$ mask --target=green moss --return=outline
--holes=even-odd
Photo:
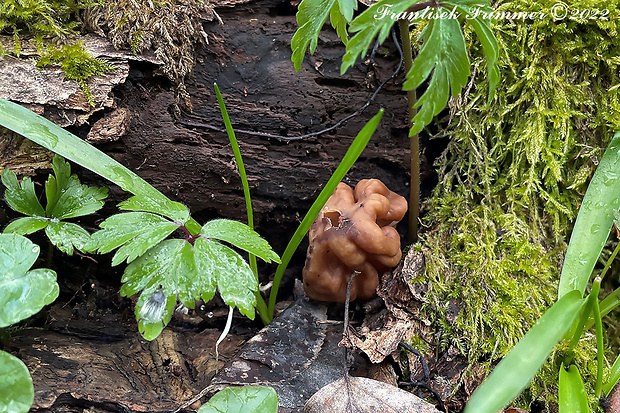
[[[3,0],[0,4],[0,34],[8,34],[13,36],[14,42],[13,54],[20,56],[22,39],[33,39],[41,56],[37,61],[37,67],[42,68],[51,65],[59,65],[68,79],[76,81],[82,89],[89,104],[94,105],[93,97],[87,85],[87,80],[92,76],[106,73],[114,68],[88,54],[81,44],[69,43],[70,37],[78,34],[77,30],[81,24],[79,13],[87,8],[102,5],[104,0]],[[45,51],[43,43],[47,40],[52,40],[62,44],[60,48],[53,47]],[[6,50],[0,50],[3,55]]]
[[[493,103],[486,107],[487,85],[484,61],[478,43],[470,32],[469,41],[473,50],[472,62],[476,72],[464,94],[451,102],[451,125],[443,132],[452,142],[437,163],[441,181],[427,204],[429,212],[426,219],[434,229],[423,236],[432,303],[427,308],[428,315],[438,320],[440,343],[459,344],[472,364],[484,356],[496,361],[506,353],[557,297],[557,284],[566,243],[588,180],[613,133],[620,130],[620,19],[613,18],[607,21],[598,20],[553,22],[550,18],[533,21],[497,21],[493,27],[500,44],[501,85]],[[555,1],[515,0],[501,2],[495,9],[510,11],[548,11]],[[543,371],[530,392],[532,399],[552,400],[554,378]],[[573,4],[577,8],[608,8],[612,17],[620,15],[617,0],[596,0]],[[462,310],[453,323],[448,323],[444,309],[450,300],[461,303]],[[592,341],[587,338],[578,359],[587,360],[592,354]]]
[[[194,52],[196,45],[205,41],[207,36],[202,27],[202,16],[212,15],[212,10],[208,2],[201,0],[162,0],[155,2],[145,2],[129,0],[108,0],[105,5],[89,9],[85,16],[85,28],[92,31],[105,35],[117,49],[128,49],[137,54],[151,49],[163,63],[159,71],[173,83],[176,92],[175,113],[180,114],[178,103],[183,103],[187,109],[192,110],[191,102],[184,82],[193,70],[195,63]]]
[[[0,4],[0,34],[26,35],[36,37],[55,37],[62,38],[75,33],[80,24],[77,14],[80,10],[102,3],[101,1],[91,0],[3,0]]]
[[[93,58],[83,47],[81,43],[65,46],[60,49],[52,48],[43,53],[37,63],[37,67],[42,68],[52,65],[58,65],[63,71],[68,79],[73,80],[81,87],[90,105],[94,106],[93,97],[87,85],[87,81],[90,77],[103,74],[112,70],[114,70],[114,66],[109,65],[103,61]]]

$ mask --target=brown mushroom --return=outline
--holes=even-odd
[[[351,298],[369,299],[375,296],[375,290],[379,283],[379,276],[389,269],[397,265],[401,258],[400,237],[393,226],[402,219],[407,209],[407,202],[403,197],[391,191],[378,179],[361,180],[353,190],[346,183],[340,183],[323,208],[309,230],[310,243],[303,273],[305,292],[311,298],[324,301],[344,302],[348,282],[354,270],[359,272],[352,284]]]

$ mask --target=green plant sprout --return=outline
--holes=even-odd
[[[104,204],[103,199],[107,198],[107,189],[82,185],[76,175],[71,173],[70,165],[60,156],[56,155],[52,161],[53,175],[50,174],[45,184],[45,191],[47,203],[45,209],[40,203],[35,192],[34,185],[30,178],[26,177],[19,183],[14,172],[8,169],[2,170],[2,183],[6,186],[5,199],[10,207],[16,211],[29,216],[12,221],[4,230],[5,233],[13,233],[25,235],[44,229],[47,236],[52,244],[65,253],[72,255],[75,249],[85,252],[85,247],[90,238],[90,234],[84,229],[78,225],[64,220],[91,214],[99,210]]]
[[[16,234],[0,234],[0,309],[0,328],[4,328],[36,314],[45,306],[53,302],[59,294],[59,288],[56,279],[56,273],[48,269],[29,269],[36,261],[40,251],[39,247],[23,236]],[[34,400],[34,391],[32,379],[24,363],[9,353],[0,350],[0,412],[24,413],[28,412]]]
[[[111,216],[100,225],[102,230],[94,233],[87,248],[100,253],[106,253],[118,248],[112,260],[112,265],[117,265],[126,260],[128,264],[123,275],[121,296],[131,296],[142,291],[135,310],[139,330],[147,340],[155,339],[169,322],[178,298],[185,307],[194,308],[196,300],[211,301],[217,289],[226,304],[236,308],[250,319],[254,319],[256,302],[255,294],[258,290],[258,279],[245,260],[236,251],[218,241],[224,241],[259,257],[267,263],[280,260],[268,243],[246,225],[236,221],[221,219],[209,221],[203,226],[198,234],[192,235],[185,225],[189,219],[189,210],[182,204],[171,201],[160,203],[146,197],[135,196],[119,204],[119,209],[132,211]],[[178,229],[185,235],[183,239],[165,239]]]
[[[213,220],[202,226],[192,219],[185,205],[172,201],[130,170],[81,139],[42,117],[16,104],[0,99],[0,125],[13,131],[100,175],[136,195],[118,205],[122,210],[131,211],[112,216],[101,224],[102,230],[93,234],[85,249],[107,252],[118,248],[113,258],[114,265],[127,261],[121,294],[132,295],[142,291],[136,307],[136,316],[140,332],[149,340],[156,338],[170,320],[177,297],[188,307],[194,307],[194,300],[212,298],[217,288],[227,305],[238,307],[247,317],[254,318],[255,296],[253,292],[258,290],[258,279],[240,255],[229,247],[218,241],[223,241],[253,254],[267,261],[280,261],[266,241],[244,224],[228,220]],[[178,229],[184,234],[182,239],[165,239]]]
[[[282,278],[290,260],[321,210],[337,186],[359,157],[377,128],[383,115],[382,108],[361,130],[351,144],[338,166],[313,203],[287,245],[275,273],[270,294],[268,308],[259,293],[256,294],[257,306],[261,318],[265,324],[269,323],[273,318],[277,296]],[[226,130],[234,152],[244,189],[244,194],[248,216],[248,222],[253,224],[252,215],[251,200],[249,190],[249,185],[237,141],[223,100],[219,88],[215,85],[219,106],[226,126]]]
[[[620,248],[619,244],[602,272],[594,279],[590,293],[582,298],[596,262],[602,251],[620,206],[620,199],[617,195],[620,191],[620,131],[614,137],[600,162],[587,190],[575,224],[567,252],[558,289],[559,298],[498,365],[471,397],[464,412],[493,413],[505,406],[524,389],[543,364],[557,343],[563,338],[570,341],[568,352],[562,363],[559,379],[559,404],[561,413],[587,411],[589,402],[578,367],[574,362],[573,352],[581,337],[591,325],[595,325],[597,344],[597,373],[593,396],[598,400],[603,393],[607,396],[620,379],[620,355],[615,361],[607,382],[603,383],[604,354],[601,309],[598,296],[601,282]],[[620,296],[614,292],[604,300],[606,312],[620,306]],[[594,322],[586,323],[591,316]]]
[[[291,41],[292,58],[296,71],[300,70],[304,55],[309,44],[311,54],[315,51],[320,30],[328,18],[347,48],[342,60],[341,73],[345,73],[355,62],[358,56],[365,56],[377,36],[380,44],[386,40],[395,22],[399,20],[405,61],[406,79],[402,89],[408,91],[408,105],[411,127],[409,135],[411,139],[411,171],[409,227],[409,241],[417,241],[419,206],[419,145],[418,134],[446,105],[450,95],[457,96],[466,84],[471,72],[466,43],[459,20],[466,15],[481,43],[487,62],[489,92],[488,103],[492,101],[499,80],[498,53],[498,43],[490,28],[490,21],[477,12],[489,13],[492,9],[488,0],[451,0],[442,2],[413,0],[400,1],[394,0],[381,0],[353,19],[354,12],[357,8],[357,0],[302,0],[297,15],[298,29]],[[412,58],[408,20],[413,23],[428,20],[420,35],[422,45],[416,59]],[[415,90],[430,76],[430,80],[425,92],[416,100]],[[356,33],[352,38],[348,39],[347,24],[351,33]],[[429,18],[430,14],[442,18]]]

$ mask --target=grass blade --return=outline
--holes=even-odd
[[[583,382],[579,372],[575,365],[570,365],[567,370],[562,363],[559,374],[559,413],[585,413],[589,412],[589,406]]]
[[[248,226],[254,230],[253,211],[248,180],[240,150],[227,110],[218,86],[215,82],[214,86],[221,114],[224,121],[228,137],[231,144],[242,183],[248,221]],[[258,312],[264,324],[268,324],[271,318],[268,315],[267,305],[258,290],[256,294]],[[254,273],[258,278],[258,272],[256,258],[254,254],[249,254],[249,264]]]
[[[48,120],[19,105],[4,99],[0,99],[0,125],[17,133],[46,148],[92,171],[119,186],[124,190],[137,195],[141,195],[158,200],[170,201],[165,195],[129,169],[86,142]],[[191,218],[186,226],[194,235],[200,231],[200,226]]]
[[[273,315],[279,286],[285,270],[291,258],[302,240],[320,211],[338,184],[344,177],[363,151],[379,124],[383,114],[382,108],[362,129],[352,143],[339,165],[330,178],[308,211],[289,242],[284,252],[281,257],[281,264],[277,267],[269,300],[269,313],[272,318]]]
[[[607,240],[613,221],[614,215],[620,208],[620,132],[615,135],[601,160],[588,188],[575,223],[562,270],[558,293],[560,298],[572,290],[577,290],[583,295],[593,269]]]
[[[531,379],[541,367],[556,344],[571,327],[576,318],[579,314],[585,300],[581,298],[581,293],[571,291],[556,302],[532,327],[529,331],[498,365],[471,397],[465,409],[465,413],[495,413],[503,408],[527,386]]]

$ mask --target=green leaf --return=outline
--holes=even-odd
[[[222,390],[215,394],[208,402],[199,409],[198,413],[277,413],[278,409],[278,400],[277,395],[274,389],[269,387],[255,386],[247,386],[243,387],[229,387]]]
[[[90,237],[89,233],[77,224],[65,222],[59,222],[51,220],[45,229],[46,234],[52,244],[56,246],[60,250],[70,255],[73,255],[74,248],[83,252],[87,249],[85,247],[89,241]]]
[[[481,42],[487,63],[487,72],[489,87],[488,104],[490,104],[495,94],[496,87],[500,80],[500,73],[498,63],[499,47],[498,42],[490,27],[491,19],[485,19],[477,16],[476,18],[468,19],[467,22],[472,25],[480,42]],[[471,14],[471,8],[479,9],[483,12],[492,11],[492,9],[488,2],[482,2],[479,0],[471,0],[468,4],[453,2],[446,2],[448,6],[453,5],[465,15]]]
[[[336,0],[303,0],[299,5],[296,18],[299,28],[294,35],[291,41],[292,55],[291,59],[294,64],[296,72],[300,70],[306,50],[310,43],[310,53],[313,54],[316,48],[320,31],[334,5],[337,7]]]
[[[586,192],[577,217],[566,254],[562,270],[558,291],[560,298],[573,290],[577,290],[583,295],[595,265],[607,240],[614,218],[614,212],[620,210],[620,132],[615,134],[600,162]]]
[[[38,200],[34,189],[34,185],[30,178],[26,177],[22,180],[20,185],[14,172],[8,169],[3,169],[1,177],[2,182],[6,188],[5,195],[5,200],[10,207],[16,211],[26,215],[44,217],[46,213]]]
[[[214,241],[198,238],[195,243],[206,256],[212,257],[213,265],[213,273],[217,279],[217,283],[220,294],[225,303],[230,306],[237,307],[242,314],[253,320],[255,315],[256,298],[254,292],[258,291],[258,279],[251,269],[248,264],[240,255],[230,248]]]
[[[587,397],[583,382],[576,365],[569,365],[568,371],[562,363],[559,374],[559,413],[585,413],[589,412],[589,406]]]
[[[4,229],[4,233],[13,233],[21,235],[25,235],[33,233],[44,228],[48,225],[49,221],[47,218],[31,217],[23,217],[25,218],[20,218],[13,221]]]
[[[411,68],[407,75],[407,79],[403,86],[403,90],[411,90],[416,88],[433,72],[430,82],[426,90],[413,106],[421,108],[413,119],[414,123],[410,132],[410,136],[418,133],[446,106],[451,90],[452,96],[456,96],[467,83],[470,73],[470,63],[463,34],[458,19],[438,19],[431,20],[425,28],[423,33],[424,43]]]
[[[129,264],[126,269],[122,280],[121,295],[131,296],[144,289],[141,298],[140,307],[136,306],[136,317],[149,332],[149,337],[156,336],[170,319],[168,310],[152,310],[157,306],[151,305],[144,309],[145,303],[162,303],[165,296],[167,305],[173,305],[169,302],[178,296],[184,305],[193,308],[195,300],[202,298],[207,301],[213,297],[217,286],[225,303],[229,305],[238,307],[241,313],[253,319],[255,302],[254,291],[258,291],[258,280],[243,258],[233,250],[215,241],[198,238],[193,246],[185,240],[175,239],[163,241]],[[162,294],[156,294],[154,301],[153,294],[160,290]]]
[[[422,34],[423,45],[410,70],[407,74],[407,80],[403,86],[403,90],[411,90],[420,86],[432,74],[428,87],[415,106],[420,108],[409,135],[417,134],[446,106],[450,93],[454,96],[458,95],[467,82],[470,74],[470,63],[464,38],[458,17],[471,16],[465,20],[471,23],[481,42],[486,59],[489,78],[489,103],[493,97],[499,80],[498,53],[498,43],[490,28],[490,21],[472,13],[473,8],[486,13],[492,11],[488,1],[472,0],[458,0],[441,2],[441,7],[428,7],[408,13],[408,9],[420,2],[415,0],[407,1],[383,0],[373,5],[355,19],[350,26],[350,31],[358,33],[348,42],[341,68],[342,75],[355,63],[358,56],[364,56],[378,34],[378,43],[384,43],[396,19],[403,17],[412,21],[427,19],[428,23]],[[428,16],[440,16],[435,19]]]
[[[160,216],[146,212],[128,212],[111,216],[100,224],[101,230],[92,234],[91,239],[86,248],[89,252],[96,250],[100,253],[106,253],[119,248],[112,260],[112,266],[117,265],[126,259],[129,263],[157,244],[179,228],[179,225]]]
[[[0,412],[15,413],[27,413],[34,402],[34,390],[31,377],[27,368],[21,360],[6,352],[0,350]]]
[[[240,222],[226,219],[217,219],[208,222],[201,228],[200,235],[205,237],[225,241],[258,257],[269,263],[273,261],[277,263],[281,262],[279,257],[272,249],[268,242],[262,238],[248,226]]]
[[[345,46],[348,42],[348,37],[347,26],[350,20],[342,14],[342,1],[338,1],[338,4],[333,4],[331,8],[329,16],[331,25],[335,30]],[[353,10],[351,8],[350,13],[352,19]]]
[[[338,5],[340,13],[348,23],[353,19],[354,12],[358,9],[357,0],[338,0]]]
[[[122,280],[123,284],[120,292],[122,296],[131,296],[148,287],[159,286],[163,289],[164,295],[168,296],[173,294],[176,296],[182,286],[180,280],[176,278],[176,268],[178,265],[178,258],[187,241],[179,239],[164,240],[139,257],[126,267]],[[193,282],[199,283],[198,279]]]
[[[36,260],[40,251],[39,246],[22,236],[15,234],[0,234],[0,309],[0,328],[6,327],[12,324],[29,317],[39,311],[46,305],[51,303],[57,298],[59,291],[55,272],[48,269],[41,269],[29,270]]]
[[[465,409],[465,413],[495,413],[504,407],[525,388],[543,364],[554,347],[570,328],[577,317],[585,301],[578,292],[570,292],[557,301],[532,327],[520,341],[496,367],[471,397]]]
[[[60,220],[82,216],[91,214],[101,209],[104,204],[102,200],[107,197],[107,188],[93,187],[81,184],[74,174],[68,181],[69,185],[67,188],[60,188],[61,193],[49,216]]]
[[[352,66],[360,55],[363,57],[374,42],[374,38],[378,35],[378,42],[383,43],[388,36],[395,21],[392,17],[402,13],[406,13],[407,9],[420,1],[418,0],[407,0],[403,1],[395,0],[383,0],[374,4],[354,19],[349,28],[350,33],[357,32],[347,43],[346,52],[342,61],[341,74],[343,74]]]
[[[122,202],[118,205],[119,209],[126,210],[150,212],[162,215],[174,221],[184,224],[190,219],[190,213],[187,207],[183,204],[166,199],[155,199],[145,196],[134,196]]]
[[[54,173],[53,175],[50,174],[45,184],[46,198],[47,202],[46,209],[46,216],[51,216],[53,210],[57,203],[59,198],[64,190],[73,185],[79,184],[79,181],[76,176],[71,176],[70,164],[64,160],[61,156],[55,155],[52,162],[52,166]]]
[[[280,283],[288,264],[294,253],[317,216],[337,186],[358,158],[366,146],[380,122],[383,114],[382,108],[362,129],[351,144],[339,165],[321,191],[291,238],[282,256],[281,261],[276,270],[273,281],[273,286],[270,294],[268,310],[272,318],[274,310]]]
[[[135,314],[138,321],[138,330],[146,340],[151,341],[158,337],[161,332],[170,321],[176,304],[176,294],[171,294],[166,297],[160,288],[145,290],[140,296],[136,305]]]

